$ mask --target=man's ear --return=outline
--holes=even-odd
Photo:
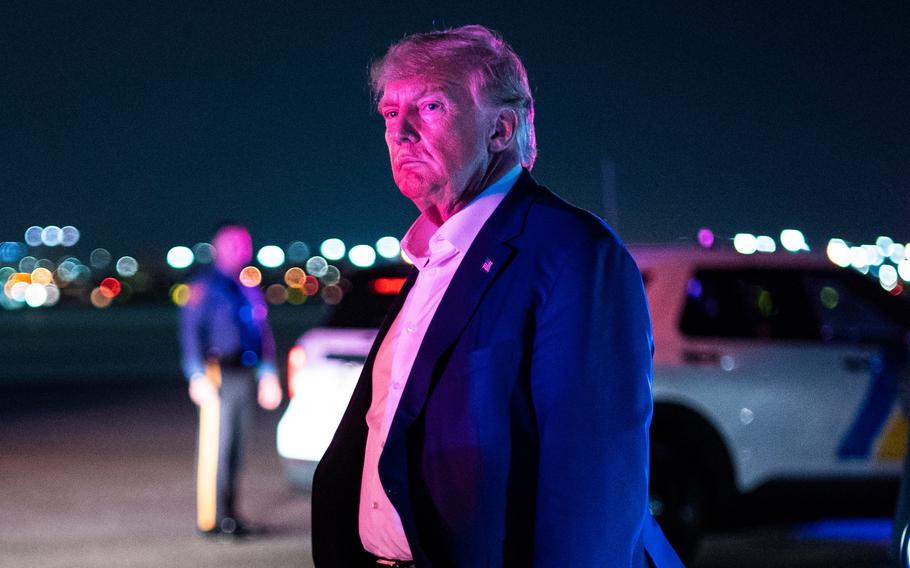
[[[501,109],[496,117],[493,130],[488,147],[491,153],[496,153],[501,152],[508,148],[514,140],[518,124],[518,120],[517,113],[512,109]]]

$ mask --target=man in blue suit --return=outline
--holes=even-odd
[[[372,85],[385,126],[393,177],[399,188],[422,212],[401,243],[415,267],[377,337],[342,422],[315,475],[312,506],[314,560],[318,567],[397,566],[403,567],[558,566],[659,567],[682,566],[648,512],[648,430],[652,411],[650,322],[640,273],[622,243],[600,218],[563,202],[529,175],[536,155],[532,100],[525,70],[518,56],[498,34],[478,25],[409,36],[393,46],[371,69]]]

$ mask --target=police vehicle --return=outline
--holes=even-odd
[[[655,346],[653,395],[655,404],[651,433],[651,509],[682,556],[692,556],[703,533],[750,523],[811,518],[826,515],[891,514],[908,426],[896,403],[895,388],[902,371],[900,348],[910,323],[910,306],[897,287],[888,292],[875,280],[810,253],[739,254],[733,251],[671,246],[630,247],[644,277],[652,317]],[[294,396],[278,427],[278,448],[293,482],[306,486],[343,413],[383,315],[403,282],[408,266],[360,272],[329,326],[306,331],[289,355],[289,386]]]

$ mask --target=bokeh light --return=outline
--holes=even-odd
[[[274,245],[266,245],[259,250],[256,258],[260,265],[269,268],[275,268],[281,266],[285,261],[285,254],[281,247]]]
[[[90,295],[90,300],[93,306],[100,309],[106,308],[111,305],[112,299],[105,295],[99,287],[95,287],[92,291]]]
[[[876,240],[875,244],[878,249],[883,256],[887,257],[891,255],[894,244],[895,244],[893,239],[887,236],[879,236]]]
[[[192,250],[185,246],[174,246],[167,252],[166,261],[169,266],[176,269],[184,269],[192,265],[195,256]]]
[[[75,279],[77,264],[71,260],[66,260],[60,264],[56,270],[57,276],[63,283],[68,283]]]
[[[21,243],[8,241],[0,244],[0,262],[10,262],[8,263],[18,262],[27,252],[27,248],[24,243]]]
[[[764,253],[772,253],[776,251],[776,244],[773,238],[769,236],[758,236],[755,241],[756,247],[756,251]]]
[[[112,299],[120,293],[121,289],[121,284],[116,278],[108,277],[102,280],[99,286],[101,293],[107,297]]]
[[[261,272],[257,267],[251,266],[247,266],[240,271],[239,279],[242,285],[250,288],[258,286],[262,280],[262,276]]]
[[[896,268],[889,264],[881,266],[879,270],[879,282],[883,289],[890,291],[898,284],[898,274]]]
[[[307,296],[313,296],[318,292],[319,288],[319,282],[313,275],[308,275],[304,281],[302,289],[303,293]]]
[[[25,230],[24,239],[27,245],[33,247],[40,246],[42,243],[42,235],[43,229],[39,226],[32,226]]]
[[[337,284],[341,278],[341,274],[339,269],[333,265],[329,265],[326,270],[324,275],[319,279],[324,285],[328,285]]]
[[[110,264],[112,257],[109,251],[103,248],[96,248],[90,253],[89,262],[92,268],[99,269],[104,269]]]
[[[715,239],[714,233],[708,228],[702,228],[697,232],[697,237],[699,245],[705,248],[710,248],[714,245]]]
[[[34,308],[42,306],[47,299],[47,292],[45,284],[31,283],[25,288],[24,299],[27,305]]]
[[[308,260],[305,266],[307,273],[317,278],[321,277],[325,275],[328,267],[328,264],[325,258],[320,256],[314,256]]]
[[[135,258],[128,256],[123,256],[116,262],[116,272],[122,277],[131,277],[135,275],[138,270],[139,266]]]
[[[45,286],[46,292],[46,299],[43,305],[47,307],[53,306],[57,304],[60,298],[60,291],[58,287],[54,285]]]
[[[192,251],[196,260],[195,261],[201,264],[209,264],[213,262],[215,253],[214,247],[210,243],[204,242],[195,244]]]
[[[310,249],[308,245],[301,241],[292,241],[287,248],[287,258],[289,262],[296,263],[304,263],[310,256]]]
[[[31,276],[31,282],[45,286],[53,282],[53,276],[52,272],[48,269],[43,267],[37,267],[32,271]]]
[[[22,258],[18,264],[19,272],[30,273],[37,268],[37,259],[34,257],[29,255]]]
[[[288,297],[287,290],[283,285],[275,283],[267,287],[265,295],[268,302],[273,305],[280,305],[286,302]]]
[[[837,307],[839,300],[839,294],[835,288],[828,286],[824,286],[820,292],[820,301],[825,308],[830,309],[834,309]]]
[[[404,250],[403,248],[401,251],[401,257],[403,261],[407,264],[412,265],[414,264],[412,259],[408,256]]]
[[[52,247],[60,245],[62,241],[62,231],[60,227],[53,225],[51,225],[43,228],[41,236],[41,241],[44,245]]]
[[[376,251],[371,246],[362,244],[352,247],[348,254],[348,257],[352,264],[362,268],[369,267],[375,264],[376,258]]]
[[[754,254],[757,250],[757,240],[754,235],[746,233],[739,233],[734,236],[734,247],[736,251],[742,254]]]
[[[376,250],[381,257],[389,259],[398,257],[400,250],[400,242],[396,237],[390,236],[384,236],[377,241],[376,246]]]
[[[61,244],[66,247],[71,247],[78,243],[80,236],[80,232],[75,226],[68,225],[61,228]]]
[[[301,288],[306,275],[302,268],[296,267],[291,267],[285,272],[284,281],[290,288]]]
[[[191,290],[190,286],[184,283],[174,284],[170,289],[169,295],[173,303],[178,306],[185,306],[189,301],[191,297]]]
[[[900,276],[902,280],[906,282],[910,282],[910,260],[904,259],[898,263],[897,269]]]
[[[857,246],[850,247],[850,265],[857,269],[868,268],[869,264],[868,252],[863,247]]]
[[[326,304],[332,305],[336,305],[342,300],[344,293],[340,286],[334,285],[330,285],[323,288],[321,292],[321,297]]]
[[[290,288],[286,290],[287,294],[287,302],[293,305],[298,305],[303,304],[307,300],[308,296],[304,293],[302,289],[298,288]]]
[[[808,251],[810,250],[806,242],[804,234],[800,231],[795,229],[784,229],[780,235],[780,242],[784,249],[790,252]]]
[[[345,244],[341,239],[335,238],[331,238],[326,240],[321,244],[320,249],[321,255],[326,259],[336,261],[341,259],[345,256],[346,250]],[[308,270],[311,274],[313,273]]]
[[[851,262],[851,250],[844,240],[838,238],[834,238],[829,240],[828,244],[826,248],[826,253],[830,261],[836,265],[844,268],[850,266]]]

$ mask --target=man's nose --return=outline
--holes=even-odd
[[[399,145],[407,142],[414,143],[420,140],[418,132],[411,118],[406,115],[398,116],[398,120],[394,121],[390,127],[390,132],[392,140]]]

